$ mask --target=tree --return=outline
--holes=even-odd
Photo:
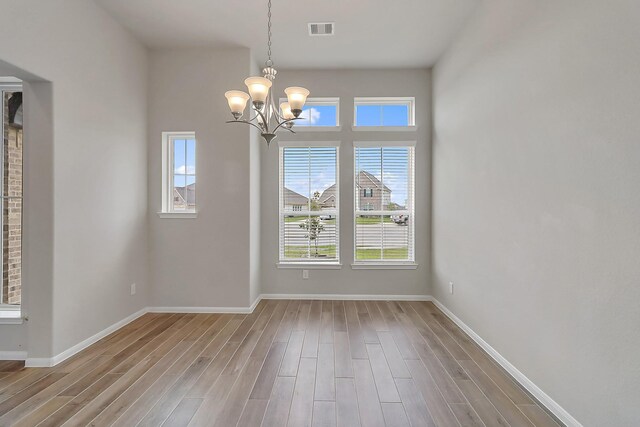
[[[312,198],[310,202],[310,210],[313,211],[317,211],[321,210],[321,206],[319,200],[321,195],[319,191],[315,191]]]
[[[322,220],[318,217],[315,216],[305,219],[302,224],[299,224],[299,227],[307,231],[305,237],[314,242],[315,252],[315,257],[319,257],[318,250],[318,242],[319,234],[324,230],[324,226]]]

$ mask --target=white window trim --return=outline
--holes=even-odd
[[[352,125],[352,131],[361,132],[416,132],[418,129],[418,127],[414,125],[408,126],[360,126]]]
[[[190,212],[191,211],[187,211],[185,212],[158,212],[157,214],[160,218],[167,219],[193,219],[197,218],[198,214],[196,211]]]
[[[356,97],[354,100],[353,112],[354,111],[352,130],[357,131],[415,131],[417,127],[415,125],[415,97]],[[357,126],[357,107],[362,105],[404,105],[408,106],[408,126],[386,126],[382,125],[376,126]]]
[[[374,262],[355,262],[351,264],[351,268],[355,270],[414,270],[418,268],[418,264],[414,262],[383,262],[378,261]]]
[[[340,230],[340,147],[341,141],[286,141],[278,140],[279,147],[278,186],[279,197],[278,202],[278,261],[275,266],[280,269],[341,269]],[[338,191],[336,201],[336,209],[329,211],[323,211],[325,214],[334,215],[336,219],[336,259],[329,260],[325,261],[319,260],[311,262],[307,260],[280,260],[282,244],[282,228],[284,224],[284,213],[282,209],[283,193],[283,149],[289,147],[336,147],[336,187]],[[307,210],[303,210],[298,213],[302,215],[311,213]],[[320,214],[316,211],[312,211],[313,215]]]
[[[0,304],[0,324],[22,324],[24,320],[22,314],[21,306],[4,304]]]
[[[352,220],[353,220],[353,262],[350,267],[355,270],[374,269],[396,270],[417,269],[419,265],[416,261],[415,246],[415,166],[415,149],[416,141],[353,141],[353,148],[354,153],[353,158],[354,163],[353,168],[355,174],[355,151],[357,148],[366,147],[378,148],[383,147],[405,147],[413,149],[413,161],[409,176],[413,193],[411,206],[407,210],[389,211],[378,211],[356,210],[356,199],[359,195],[355,188],[355,176],[353,183],[353,195],[354,193]],[[393,211],[393,214],[405,214],[413,218],[411,237],[410,235],[413,259],[409,260],[373,260],[369,261],[361,260],[356,260],[357,251],[356,238],[356,223],[358,215],[386,215]]]
[[[183,131],[177,132],[172,131],[168,132],[162,132],[162,202],[161,211],[157,213],[160,218],[176,218],[191,219],[197,217],[197,210],[171,211],[171,198],[169,193],[173,186],[174,171],[173,168],[173,146],[171,142],[176,139],[192,139],[196,140],[196,145],[195,149],[196,155],[196,165],[197,163],[197,141],[195,132],[191,131]],[[198,170],[196,166],[196,175]]]
[[[293,262],[277,262],[276,265],[278,269],[338,269],[342,269],[342,264],[338,262],[313,263]]]
[[[298,124],[295,120],[293,130],[296,132],[336,132],[341,131],[342,127],[340,123],[340,97],[317,97],[313,98],[306,98],[305,106],[311,105],[312,106],[316,105],[323,106],[336,106],[336,126],[318,126],[304,125]],[[280,103],[287,101],[287,98],[280,98]]]
[[[0,324],[22,324],[23,320],[21,312],[21,308],[22,304],[18,305],[10,305],[3,302],[0,288]],[[4,114],[4,92],[23,92],[23,83],[18,80],[20,79],[9,78],[5,78],[4,81],[0,81],[0,114]],[[4,138],[4,119],[0,116],[0,138]],[[4,187],[4,178],[0,175],[0,188]],[[4,156],[3,152],[0,152],[0,162],[4,162]],[[0,264],[0,279],[3,274],[3,266]],[[1,216],[0,219],[0,231],[4,225]],[[21,290],[25,284],[21,282]],[[4,204],[0,204],[0,207],[4,207]],[[24,216],[24,209],[21,214]]]

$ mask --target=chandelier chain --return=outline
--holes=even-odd
[[[269,67],[273,66],[273,62],[271,58],[271,50],[272,40],[271,42],[272,33],[271,26],[272,28],[271,19],[271,4],[272,6],[271,0],[268,0],[268,53],[268,59],[265,64]]]

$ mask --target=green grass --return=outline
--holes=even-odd
[[[303,220],[307,218],[308,217],[302,216],[294,216],[292,217],[285,217],[284,219],[285,223],[302,221]]]
[[[307,258],[307,247],[297,246],[285,246],[285,258]],[[336,258],[336,245],[318,245],[318,259],[327,258]],[[316,246],[311,245],[310,251],[311,255],[311,259],[316,258],[315,254]]]
[[[386,260],[403,260],[408,258],[408,248],[404,247],[405,248],[390,248],[384,249],[384,253],[382,258]],[[356,254],[356,261],[365,260],[381,260],[381,249],[357,249]]]
[[[408,257],[408,248],[404,247],[405,248],[390,248],[384,249],[384,260],[406,260]],[[365,249],[361,248],[356,250],[356,261],[367,260],[381,260],[381,249]],[[307,248],[299,246],[287,246],[285,249],[285,258],[290,259],[298,259],[307,258]],[[336,249],[335,245],[320,245],[318,248],[319,259],[334,258],[336,257]],[[315,248],[312,244],[311,249],[311,259],[315,259]]]
[[[381,224],[381,220],[379,216],[375,217],[357,217],[356,220],[356,224],[361,225]],[[387,223],[391,223],[393,222],[391,218],[389,216],[385,216],[384,218],[384,222]]]

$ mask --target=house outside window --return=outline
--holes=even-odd
[[[339,218],[338,143],[336,142],[313,142],[319,146],[300,146],[302,143],[280,142],[280,192],[279,261],[281,265],[304,264],[339,264]]]
[[[364,266],[374,264],[411,264],[415,263],[414,244],[414,142],[374,142],[354,142],[354,192],[355,196],[354,227],[354,265]]]
[[[0,124],[0,133],[2,141],[0,184],[2,191],[0,202],[2,206],[1,226],[2,234],[2,260],[1,269],[2,285],[0,295],[0,318],[20,318],[20,313],[22,290],[22,228],[23,206],[22,200],[23,192],[23,122],[22,83],[0,83],[0,108],[2,112]]]
[[[163,142],[163,168],[162,209],[160,216],[167,213],[169,218],[184,215],[190,217],[196,213],[196,138],[194,132],[163,132],[162,136]]]

